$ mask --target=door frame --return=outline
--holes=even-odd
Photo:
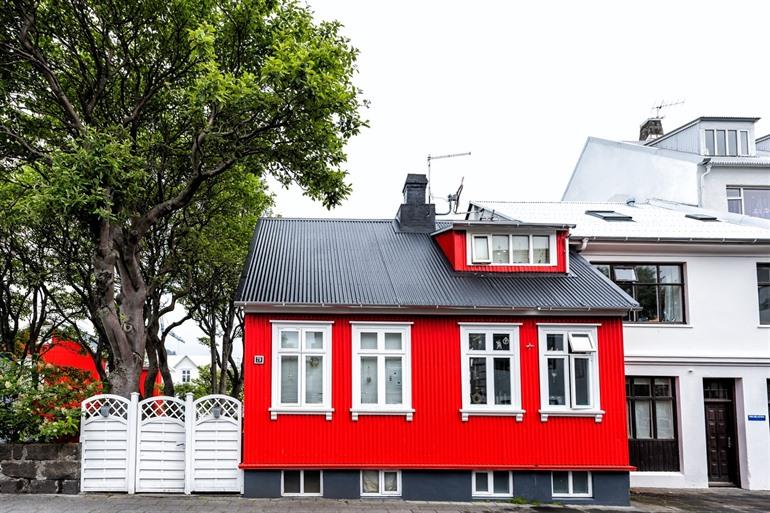
[[[708,475],[708,464],[707,468],[708,487],[732,486],[741,487],[741,473],[739,457],[739,447],[736,402],[736,394],[737,380],[733,378],[709,377],[704,377],[702,384],[703,388],[704,414],[704,429],[706,436],[706,458],[708,463],[708,423],[707,412],[708,404],[719,403],[728,405],[728,410],[732,417],[728,425],[729,434],[733,442],[728,455],[729,461],[730,469],[727,481],[711,481]],[[730,395],[729,399],[709,398],[705,398],[705,390],[707,382],[714,382],[714,381],[723,383]]]

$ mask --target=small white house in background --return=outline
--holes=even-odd
[[[630,476],[632,487],[704,487],[731,484],[754,490],[770,490],[770,427],[767,420],[770,389],[770,228],[762,227],[764,221],[728,213],[713,215],[713,211],[654,201],[650,203],[600,203],[578,202],[544,203],[470,202],[470,219],[498,219],[537,223],[567,222],[575,224],[569,243],[641,304],[643,310],[628,315],[624,328],[630,462],[639,469]]]
[[[196,379],[199,375],[201,366],[210,365],[210,355],[193,355],[185,354],[183,355],[168,355],[168,364],[172,377],[173,383],[177,384],[190,382]]]
[[[664,135],[660,118],[649,119],[640,127],[640,141],[614,141],[592,137],[588,138],[562,198],[565,201],[611,201],[632,198],[641,203],[654,198],[717,210],[770,219],[770,134],[756,139],[754,129],[757,118],[735,117],[700,117]]]

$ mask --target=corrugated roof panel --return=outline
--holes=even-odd
[[[480,308],[631,309],[637,304],[576,253],[571,254],[571,270],[570,275],[477,273],[455,272],[430,235],[397,232],[391,220],[328,220],[264,218],[257,225],[253,244],[236,298],[239,302],[265,304],[395,306]]]

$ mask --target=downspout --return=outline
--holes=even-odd
[[[701,174],[700,178],[699,191],[699,207],[703,208],[703,193],[705,177],[710,173],[712,169],[712,165],[711,158],[706,158],[702,163],[706,168],[705,172]]]

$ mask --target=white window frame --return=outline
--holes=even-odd
[[[593,498],[593,486],[592,471],[560,471],[563,472],[567,472],[568,476],[568,483],[569,493],[554,493],[553,474],[554,472],[551,473],[551,489],[553,498]],[[573,490],[573,472],[587,472],[588,492],[586,493],[575,493]]]
[[[702,131],[702,155],[707,156],[727,157],[734,156],[729,154],[729,131],[736,131],[737,135],[737,139],[736,156],[750,156],[752,143],[749,131],[740,129],[704,128]],[[717,146],[717,130],[724,130],[726,138],[725,143],[725,154],[719,154]],[[711,133],[712,140],[714,151],[711,155],[707,150],[708,131],[712,132]],[[746,149],[742,147],[742,135],[746,134],[747,145]]]
[[[382,469],[384,470],[364,469],[359,472],[360,476],[360,497],[400,497],[402,494],[402,475],[400,470]],[[364,471],[374,471],[378,472],[379,492],[375,493],[371,492],[364,492],[363,475]],[[386,472],[397,474],[397,491],[384,491],[385,478],[384,477]]]
[[[514,267],[549,267],[557,265],[557,250],[556,245],[557,239],[555,233],[493,233],[469,233],[466,237],[467,253],[467,265],[474,265]],[[492,236],[504,236],[508,237],[509,262],[505,263],[494,263],[492,249]],[[514,236],[524,236],[529,238],[529,251],[528,262],[524,263],[516,263],[512,262],[513,249],[512,245]],[[538,236],[549,237],[549,253],[548,262],[544,263],[533,263],[534,257],[533,237]],[[479,259],[476,257],[475,238],[486,238],[489,259]]]
[[[413,421],[411,366],[411,323],[351,322],[352,338],[352,399],[351,418],[356,422],[361,415],[404,415],[407,421]],[[378,366],[378,404],[361,403],[361,360],[362,356],[376,357]],[[400,357],[402,361],[402,404],[386,404],[385,357]],[[386,333],[400,333],[402,338],[402,350],[387,350],[384,346],[384,338]],[[378,349],[361,349],[360,337],[363,332],[377,332]]]
[[[513,476],[511,471],[502,471],[500,470],[496,471],[491,470],[487,471],[474,471],[472,474],[472,497],[513,497]],[[499,493],[494,492],[494,472],[507,472],[508,476],[508,493]],[[485,492],[481,492],[476,489],[476,478],[477,474],[487,474],[487,480],[490,490]]]
[[[333,411],[332,400],[332,321],[271,321],[272,325],[271,394],[272,399],[270,411],[272,420],[276,420],[279,414],[325,415],[327,420],[331,420]],[[305,357],[313,355],[323,356],[323,402],[319,404],[305,404]],[[298,373],[298,404],[281,403],[281,374],[280,359],[282,355],[297,355],[299,364]],[[323,349],[308,349],[304,348],[305,336],[307,331],[316,332],[322,332],[324,338]],[[297,349],[280,348],[280,336],[282,331],[298,331],[298,347]]]
[[[281,470],[281,496],[292,497],[318,497],[323,496],[323,486],[324,474],[323,470],[318,470],[310,469],[307,471],[315,472],[319,472],[319,487],[320,491],[317,493],[304,493],[304,478],[305,470],[298,470],[292,469],[290,470]],[[285,472],[300,472],[300,493],[289,493],[284,491],[284,478]]]
[[[518,422],[523,421],[525,411],[521,406],[521,383],[519,329],[521,323],[459,323],[460,329],[461,376],[462,398],[461,419],[468,422],[469,416],[514,416]],[[487,371],[487,395],[488,401],[487,405],[472,404],[470,396],[470,358],[486,358],[488,370],[494,368],[490,365],[494,358],[510,357],[511,361],[511,405],[497,405],[488,403],[494,400],[493,388],[494,373]],[[505,333],[509,335],[511,349],[507,352],[495,351],[488,346],[485,350],[469,350],[469,337],[470,333],[485,333],[489,344],[491,344],[493,333]]]
[[[540,378],[540,387],[541,407],[539,411],[542,422],[547,421],[549,416],[594,417],[596,422],[601,422],[605,412],[600,408],[600,391],[598,325],[576,324],[554,324],[540,323],[538,327],[538,335]],[[560,357],[565,361],[566,383],[565,396],[565,405],[549,405],[548,376],[548,367],[547,362],[549,358]],[[574,362],[580,359],[585,359],[589,360],[590,378],[590,396],[591,404],[586,406],[579,406],[574,404],[575,393]],[[570,334],[587,334],[590,338],[593,348],[592,352],[571,352],[570,347]],[[547,337],[550,333],[563,335],[564,347],[563,351],[547,351]]]
[[[187,383],[191,382],[191,369],[182,369],[181,372],[181,382],[183,383]]]

